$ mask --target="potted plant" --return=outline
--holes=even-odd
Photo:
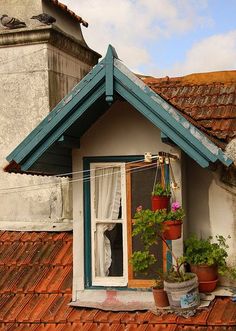
[[[152,194],[152,209],[153,211],[163,209],[168,209],[171,193],[170,185],[162,186],[162,184],[160,183],[156,183],[158,184],[155,184]]]
[[[235,276],[235,271],[231,268],[227,266],[226,260],[228,255],[227,250],[228,246],[226,243],[226,238],[221,235],[216,236],[214,242],[212,235],[205,239],[201,238],[197,238],[196,234],[191,236],[185,240],[185,259],[190,265],[191,271],[197,274],[199,282],[199,288],[200,292],[211,292],[216,288],[218,279],[218,273],[222,275],[229,275],[233,277]]]
[[[177,202],[173,202],[171,206],[171,210],[168,212],[166,212],[166,216],[163,220],[163,237],[168,240],[175,240],[180,238],[181,236],[183,219],[185,215],[184,211],[180,204]]]
[[[157,308],[169,307],[169,302],[167,294],[165,290],[164,289],[164,281],[162,277],[160,275],[160,278],[158,278],[155,280],[155,284],[152,289],[152,291],[154,299],[155,304]]]
[[[143,250],[136,251],[131,255],[130,263],[132,263],[134,271],[137,272],[147,273],[150,267],[154,265],[156,261],[156,257],[151,252],[150,248],[158,243],[158,237],[162,240],[164,245],[166,245],[172,256],[173,264],[172,268],[166,273],[162,275],[164,289],[167,293],[171,308],[187,308],[199,305],[198,285],[197,276],[191,273],[187,273],[183,270],[184,258],[176,257],[163,234],[163,222],[167,216],[167,210],[160,210],[152,211],[148,209],[144,210],[139,206],[134,216],[134,222],[132,235],[135,236],[139,235],[143,245]]]

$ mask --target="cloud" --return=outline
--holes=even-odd
[[[207,0],[118,0],[82,0],[78,1],[70,0],[60,0],[90,23],[88,29],[82,29],[85,39],[89,46],[103,55],[105,54],[108,44],[112,44],[116,49],[119,56],[131,70],[138,71],[138,67],[148,64],[154,64],[155,60],[151,55],[149,50],[153,43],[157,44],[161,41],[172,36],[185,34],[192,30],[211,23],[208,17],[201,13],[206,8]]]
[[[236,69],[236,30],[222,34],[214,35],[204,39],[193,45],[191,49],[186,53],[185,59],[181,62],[176,63],[167,71],[158,74],[162,75],[166,75],[177,76],[197,72],[215,71],[228,70]]]

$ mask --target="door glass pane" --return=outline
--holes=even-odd
[[[150,166],[146,168],[141,168],[137,170],[133,170],[131,174],[131,205],[132,219],[136,211],[136,208],[141,205],[145,209],[151,209],[151,193],[153,189],[153,185],[155,178],[156,171],[156,167],[151,168]],[[163,249],[162,241],[158,238],[158,245],[154,245],[151,251],[155,256],[157,260],[156,264],[152,266],[146,275],[140,274],[133,275],[134,279],[152,279],[156,277],[156,270],[162,270],[163,259],[162,255]],[[142,241],[141,243],[139,236],[133,236],[132,239],[132,252],[143,249]]]
[[[100,223],[96,225],[95,240],[95,277],[108,277],[123,276],[123,246],[122,223]]]
[[[121,217],[121,171],[120,167],[114,167],[110,166],[105,168],[96,168],[95,173],[95,202],[94,200],[95,216],[96,218],[102,220],[116,220]]]

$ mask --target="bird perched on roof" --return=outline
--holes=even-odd
[[[9,16],[5,14],[1,16],[0,20],[2,25],[7,28],[9,29],[13,29],[26,27],[26,26],[25,22],[23,22],[18,19],[13,17],[9,17]]]
[[[56,22],[56,19],[53,17],[45,13],[41,13],[43,14],[40,14],[36,16],[32,16],[31,19],[36,19],[42,23],[45,24],[49,25]]]

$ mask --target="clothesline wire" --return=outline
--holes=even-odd
[[[68,180],[63,183],[64,182],[53,182],[43,183],[32,185],[17,187],[8,188],[4,189],[0,189],[0,194],[13,193],[25,192],[36,191],[42,189],[49,189],[55,186],[66,184],[68,183],[83,182],[85,183],[90,181],[92,179],[98,178],[104,175],[89,176],[88,174],[88,176],[75,179]],[[148,167],[145,165],[140,167],[134,168],[132,169],[132,173],[135,172],[136,169],[144,170],[146,169],[141,169],[139,168]],[[97,170],[102,169],[107,169],[108,167],[104,168],[97,168]],[[116,173],[120,173],[121,171],[122,170],[115,172]],[[105,176],[110,175],[105,173]],[[128,171],[127,169],[126,172]],[[10,193],[9,191],[10,189]]]
[[[61,182],[51,182],[28,185],[15,187],[5,188],[1,188],[0,190],[0,194],[18,193],[23,192],[27,192],[34,191],[42,189],[47,189],[63,184],[79,182],[84,182],[84,183],[88,182],[92,179],[94,179],[100,177],[105,175],[103,175],[89,176],[91,175],[80,177],[80,178],[68,180],[64,183],[60,181]],[[133,173],[146,170],[144,169],[147,168],[153,168],[157,166],[156,163],[150,164],[146,163],[144,165],[132,168],[133,169],[126,168],[125,172],[129,172]],[[89,174],[92,170],[84,170],[82,171],[75,172],[72,174],[83,174],[88,172]],[[111,166],[96,168],[96,170],[97,170],[113,168],[116,165],[109,165]],[[143,159],[132,161],[126,163],[126,165],[132,164],[143,161]],[[119,170],[119,171],[115,173],[119,173],[123,170]],[[56,179],[60,179],[57,176]],[[108,175],[110,174],[104,174]],[[156,155],[155,158],[157,157]]]

